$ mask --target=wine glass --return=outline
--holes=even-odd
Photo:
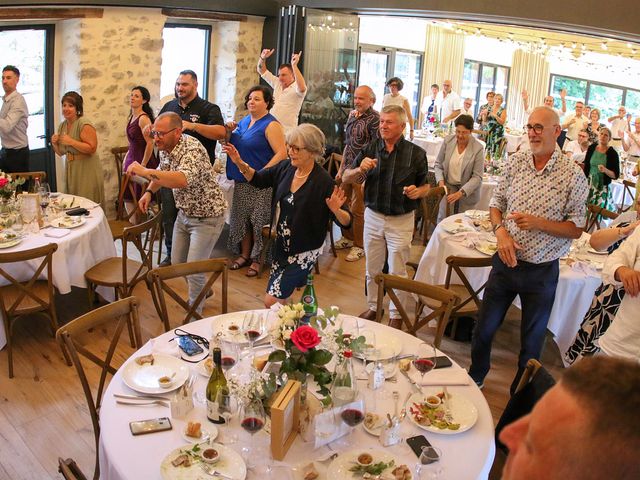
[[[237,439],[237,435],[229,428],[231,419],[233,415],[237,410],[237,403],[227,387],[219,388],[216,399],[220,416],[222,416],[224,420],[225,430],[224,438],[225,442],[229,444],[236,443]]]
[[[41,183],[38,189],[39,200],[42,211],[45,220],[46,222],[47,216],[47,208],[50,202],[50,197],[51,191],[48,183]]]
[[[365,409],[364,400],[361,393],[357,392],[354,401],[342,406],[340,413],[340,417],[343,423],[351,427],[351,432],[358,425],[364,421],[364,413]]]
[[[422,448],[416,468],[416,476],[417,480],[437,480],[441,478],[443,473],[442,456],[442,452],[439,448],[428,445],[424,445]]]
[[[421,374],[423,381],[425,374],[435,368],[436,364],[436,351],[435,347],[431,344],[424,342],[419,344],[416,352],[416,356],[413,361],[414,366]]]
[[[261,336],[263,327],[262,317],[263,316],[256,312],[247,312],[244,318],[242,330],[245,337],[248,341],[250,345],[250,350],[253,354],[254,343]]]
[[[225,376],[227,376],[226,372],[236,365],[238,361],[238,353],[239,347],[237,342],[228,340],[220,340],[221,356],[221,366],[225,373]]]
[[[265,412],[260,401],[249,401],[243,405],[240,426],[251,435],[251,439],[248,445],[244,446],[242,449],[248,468],[252,468],[256,466],[255,459],[257,457],[254,452],[254,435],[263,428],[266,420]]]

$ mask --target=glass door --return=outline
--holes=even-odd
[[[385,83],[390,76],[388,72],[390,64],[390,52],[382,50],[376,50],[362,47],[360,55],[359,76],[358,85],[366,85],[372,88],[376,96],[376,102],[374,106],[375,110],[380,111],[382,107],[382,100],[386,90]]]
[[[19,27],[0,27],[0,51],[3,52],[1,69],[6,65],[13,65],[20,70],[20,79],[16,89],[24,96],[29,111],[28,126],[28,137],[30,150],[29,171],[45,171],[51,187],[55,189],[56,185],[55,167],[49,141],[53,127],[53,107],[51,103],[53,83],[50,62],[52,55],[53,31],[54,27],[50,24],[26,29]]]
[[[422,66],[422,55],[414,53],[401,51],[397,51],[395,57],[394,76],[403,79],[404,85],[401,94],[407,98],[411,108],[411,112],[414,119],[418,120],[418,112],[421,74]]]

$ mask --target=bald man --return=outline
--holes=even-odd
[[[554,97],[550,95],[545,96],[543,100],[543,106],[551,108],[561,117],[566,113],[566,96],[567,92],[565,88],[560,91],[560,96],[562,108],[558,109],[554,107]],[[528,93],[526,89],[524,89],[521,94],[525,111],[525,114],[530,115],[535,107],[531,107],[529,103],[529,98]]]
[[[441,123],[446,124],[452,121],[460,115],[461,111],[461,101],[460,97],[456,92],[452,90],[452,80],[445,80],[442,85],[442,91],[438,94],[439,98],[436,102],[440,107],[440,115]]]
[[[368,86],[359,86],[354,93],[354,109],[350,114],[345,127],[345,147],[343,153],[343,160],[335,179],[340,184],[343,172],[353,167],[353,161],[364,147],[370,142],[379,138],[379,113],[373,109],[376,99],[375,92]],[[352,248],[345,259],[351,262],[359,260],[365,256],[363,236],[364,222],[364,184],[352,184],[344,184],[342,187],[349,200],[349,204],[353,219],[351,228],[347,230],[343,229],[343,237],[335,244],[338,249]]]

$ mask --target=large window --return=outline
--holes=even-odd
[[[200,97],[207,98],[209,54],[211,28],[207,26],[175,24],[167,24],[163,30],[163,39],[164,43],[162,53],[160,96],[163,97],[173,95],[176,79],[180,71],[187,70],[192,70],[198,75],[198,93]]]
[[[478,114],[479,106],[484,104],[487,92],[491,91],[502,94],[506,103],[510,68],[508,67],[470,60],[465,60],[464,64],[463,79],[463,83],[460,95],[462,99],[469,98],[474,99],[474,115]]]
[[[563,88],[567,90],[567,111],[572,112],[577,101],[582,101],[593,108],[598,108],[601,112],[601,122],[606,123],[606,119],[617,114],[620,105],[625,105],[629,114],[635,117],[640,116],[640,91],[628,89],[624,87],[594,82],[588,80],[556,75],[552,75],[550,83],[550,94],[554,96],[556,105],[559,105],[560,92]]]

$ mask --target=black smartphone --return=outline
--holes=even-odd
[[[419,459],[422,452],[422,448],[426,446],[431,446],[431,445],[424,435],[416,435],[418,436],[411,437],[406,439],[406,442],[416,455]]]
[[[130,430],[133,435],[139,435],[157,432],[162,431],[171,430],[172,426],[169,417],[163,417],[161,418],[151,419],[147,420],[130,422]]]
[[[194,341],[190,336],[186,335],[180,335],[178,338],[178,344],[180,349],[185,352],[186,355],[191,356],[197,355],[203,352],[203,348]]]
[[[431,360],[435,362],[435,369],[451,367],[452,366],[452,362],[448,357],[444,356],[437,356],[434,361],[432,357]]]

